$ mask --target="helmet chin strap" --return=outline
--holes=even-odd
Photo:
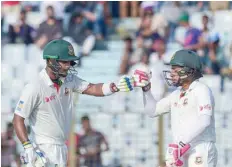
[[[59,79],[61,77],[65,77],[68,75],[65,73],[60,72],[61,68],[61,66],[58,61],[53,59],[53,61],[52,59],[50,64],[49,62],[47,66],[51,69],[51,70],[53,74],[54,74],[57,79]]]
[[[67,73],[75,74],[77,74],[77,70],[75,69],[76,65],[77,64],[73,61],[72,63],[71,61],[71,66],[68,70],[66,74],[65,72],[60,72],[61,68],[61,66],[57,60],[53,59],[52,58],[50,63],[47,63],[47,66],[54,75],[56,79],[53,80],[53,82],[57,82],[59,79],[64,78],[69,74]]]

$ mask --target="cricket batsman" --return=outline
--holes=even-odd
[[[70,43],[61,39],[50,41],[43,50],[43,57],[46,61],[46,67],[39,74],[36,80],[34,80],[27,84],[23,90],[15,110],[13,122],[16,133],[23,146],[25,151],[21,159],[28,167],[56,166],[63,167],[67,166],[67,148],[65,144],[70,132],[73,113],[73,92],[95,96],[107,96],[120,91],[124,92],[133,90],[133,81],[132,77],[122,76],[118,83],[106,83],[92,84],[76,76],[75,64],[78,59],[75,55],[73,47]],[[28,118],[32,131],[32,137],[29,139],[24,121]]]
[[[187,50],[180,50],[175,53],[170,62],[171,67],[171,71],[164,71],[164,75],[167,82],[170,85],[178,87],[177,89],[168,96],[158,101],[156,101],[151,93],[150,88],[149,76],[148,72],[141,72],[144,74],[136,77],[135,76],[135,81],[142,83],[143,91],[143,97],[145,110],[152,118],[170,112],[171,116],[171,128],[173,136],[173,142],[168,145],[166,156],[166,167],[216,167],[217,163],[217,150],[215,146],[216,138],[215,131],[214,108],[214,98],[209,87],[198,80],[203,76],[201,72],[202,66],[199,57],[195,52]]]

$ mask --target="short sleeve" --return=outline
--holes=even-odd
[[[88,87],[90,83],[80,78],[75,75],[72,75],[73,79],[73,92],[77,92],[82,94]]]
[[[197,96],[197,100],[198,114],[201,115],[207,115],[211,116],[213,111],[214,105],[214,100],[211,90],[207,87],[202,87],[198,89],[197,90],[196,94]]]
[[[39,96],[38,89],[37,89],[31,84],[27,84],[24,88],[23,90],[20,98],[15,109],[15,114],[16,114],[24,118],[28,118],[35,108],[37,108],[39,104]]]

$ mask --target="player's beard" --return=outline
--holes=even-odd
[[[180,78],[176,79],[172,79],[172,85],[176,87],[181,86],[181,82]]]
[[[68,70],[62,70],[58,72],[60,78],[61,77],[66,77],[68,74]]]
[[[58,73],[60,77],[65,77],[69,74],[73,74],[76,75],[77,73],[77,71],[75,67],[77,67],[75,65],[73,66],[68,67],[70,68],[64,69],[60,69]]]
[[[170,86],[174,86],[177,87],[181,85],[181,81],[180,76],[179,77],[177,73],[175,76],[171,76],[171,71],[163,71],[163,74],[167,84]]]

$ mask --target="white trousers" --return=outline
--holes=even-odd
[[[181,159],[182,160],[183,160],[184,165],[181,167],[216,167],[217,163],[217,156],[218,158],[217,150],[215,144],[216,143],[210,142],[204,142],[197,144],[190,149]]]
[[[65,145],[49,144],[41,144],[37,145],[39,148],[44,154],[48,161],[48,164],[47,162],[46,167],[56,167],[54,166],[61,167],[66,167],[67,165],[67,159],[68,153],[67,146]]]

